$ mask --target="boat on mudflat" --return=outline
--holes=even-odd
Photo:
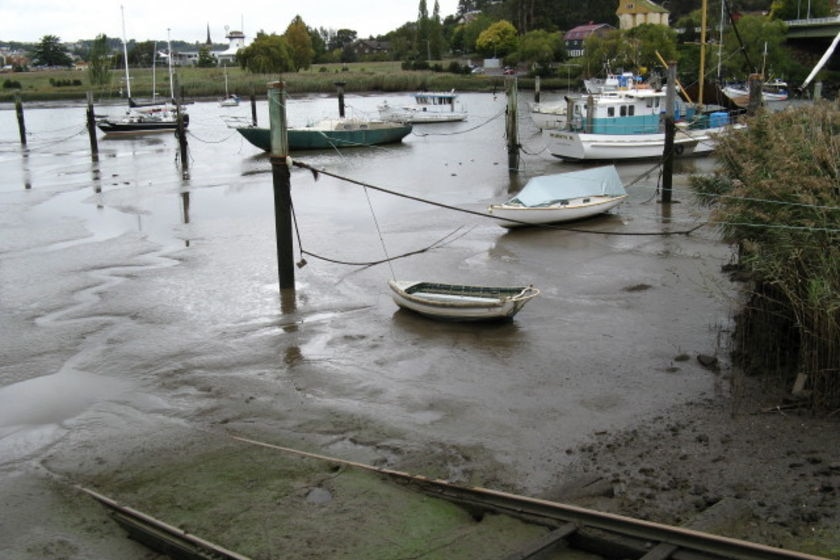
[[[539,176],[530,179],[518,194],[506,202],[489,206],[488,213],[498,218],[501,226],[510,228],[522,226],[557,223],[578,220],[604,213],[619,205],[628,195],[614,165],[599,167],[565,173]]]
[[[458,95],[453,91],[448,92],[419,92],[414,95],[415,104],[408,104],[393,106],[386,101],[378,107],[380,117],[384,120],[417,124],[425,124],[464,121],[467,117],[467,112],[458,99]]]
[[[663,115],[665,110],[665,91],[647,88],[568,98],[567,125],[564,129],[548,129],[543,131],[548,151],[557,158],[573,161],[598,160],[625,160],[663,157],[665,138]],[[693,105],[678,102],[675,113],[674,153],[678,156],[707,154],[715,150],[717,136],[745,126],[734,122],[729,112],[719,110],[701,113]]]
[[[412,131],[412,125],[403,123],[346,118],[327,119],[306,127],[287,129],[288,146],[289,150],[332,149],[379,145],[399,142]],[[236,127],[239,133],[253,145],[265,151],[271,151],[271,128],[252,126]]]
[[[432,318],[453,321],[480,321],[507,320],[513,318],[529,300],[540,294],[539,290],[531,286],[497,287],[464,285],[417,281],[404,281],[388,280],[393,299],[398,306]]]

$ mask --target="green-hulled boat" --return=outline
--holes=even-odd
[[[327,119],[316,124],[301,128],[289,128],[287,132],[289,151],[359,147],[395,143],[399,142],[412,131],[412,125],[385,121],[372,121],[357,119]],[[235,129],[246,139],[255,146],[265,151],[271,151],[271,134],[269,128],[249,126]]]

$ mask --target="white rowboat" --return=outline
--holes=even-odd
[[[483,321],[511,319],[528,301],[539,294],[539,290],[532,286],[516,287],[496,287],[474,286],[415,281],[402,281],[388,280],[393,299],[398,306],[432,318],[457,321]]]

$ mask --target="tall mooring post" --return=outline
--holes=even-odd
[[[540,98],[541,92],[540,94],[541,86],[541,79],[539,75],[538,74],[535,78],[534,103],[540,103]]]
[[[280,290],[295,290],[295,276],[294,272],[290,182],[290,176],[286,111],[286,95],[284,82],[270,82],[268,86],[268,95],[271,141],[271,158],[275,214],[276,241],[279,284]]]
[[[749,93],[747,109],[747,113],[751,115],[755,114],[758,110],[762,103],[762,87],[763,75],[753,73],[748,78],[748,93]]]
[[[675,124],[676,80],[676,63],[672,61],[668,65],[668,71],[666,95],[666,111],[664,121],[664,126],[665,138],[663,156],[663,168],[662,203],[671,203],[672,197],[673,164],[675,152],[674,142],[676,129]]]
[[[15,107],[17,118],[21,145],[25,146],[27,145],[26,136],[26,130],[22,103],[20,95],[16,93],[15,98]]]
[[[518,130],[517,118],[518,94],[517,80],[514,76],[506,80],[507,107],[506,110],[506,131],[508,154],[508,168],[509,172],[519,172],[519,153]]]
[[[86,127],[88,131],[91,150],[92,161],[98,161],[98,142],[96,132],[95,118],[93,104],[93,97],[92,92],[88,91],[87,96]]]
[[[343,119],[345,116],[344,88],[347,83],[339,81],[333,84],[337,87],[338,95],[339,117]]]

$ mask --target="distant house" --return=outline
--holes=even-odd
[[[355,53],[359,56],[381,54],[387,54],[390,49],[390,43],[386,41],[380,41],[369,39],[362,39],[354,42],[351,47]]]
[[[584,55],[584,42],[589,36],[593,35],[600,36],[611,30],[616,28],[608,24],[602,23],[597,24],[590,22],[588,24],[575,27],[567,32],[564,36],[565,47],[569,57],[580,57]]]
[[[619,6],[616,13],[619,19],[619,27],[623,30],[628,30],[643,24],[656,24],[668,26],[670,12],[661,6],[649,0],[620,0]]]

